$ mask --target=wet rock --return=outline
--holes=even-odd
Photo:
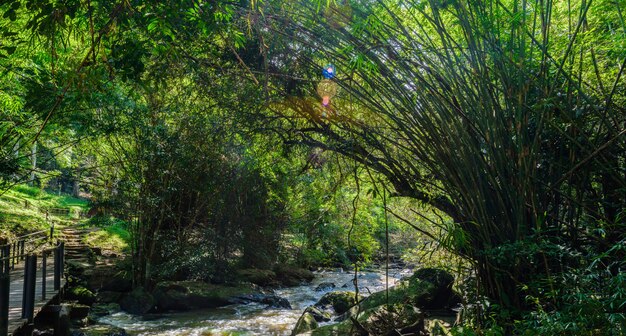
[[[42,330],[35,329],[32,334],[34,336],[54,336],[54,329],[50,329]]]
[[[142,287],[138,287],[131,292],[124,295],[120,302],[120,308],[129,313],[138,315],[142,315],[154,310],[156,303],[156,301],[154,297]]]
[[[93,304],[96,300],[96,295],[92,292],[84,287],[79,286],[69,288],[66,292],[65,298],[69,300],[74,300],[78,301],[78,303],[89,306]]]
[[[252,302],[267,304],[269,308],[292,309],[290,302],[286,299],[282,297],[272,294],[254,293],[240,296],[233,298],[233,302],[236,303],[246,304]]]
[[[246,269],[238,270],[237,273],[239,279],[261,286],[271,286],[279,284],[276,279],[276,273],[270,270],[265,270],[250,268],[252,269]]]
[[[311,331],[317,328],[318,324],[314,317],[310,313],[306,312],[304,312],[297,322],[295,327],[291,334],[293,336],[293,335],[297,335]]]
[[[162,282],[158,284],[153,292],[158,310],[163,311],[184,311],[193,309],[212,308],[219,307],[235,303],[241,303],[241,298],[247,295],[256,294],[254,288],[250,285],[241,285],[233,286],[209,284],[197,281],[180,281],[178,282]]]
[[[336,287],[334,283],[328,282],[324,282],[322,283],[321,283],[313,290],[318,291],[326,291],[332,289]]]
[[[306,269],[294,267],[283,265],[278,265],[274,270],[276,274],[276,278],[282,285],[291,287],[300,285],[304,283],[307,283],[313,280],[314,274],[310,271]]]
[[[292,309],[292,307],[289,301],[285,298],[280,297],[275,295],[269,295],[271,296],[266,296],[261,302],[261,303],[265,304],[269,304],[267,308]]]
[[[352,307],[356,305],[357,303],[354,292],[334,291],[324,294],[320,299],[314,306],[322,309],[326,309],[328,307],[332,307],[332,308],[336,314],[340,315],[348,311]],[[363,299],[359,296],[359,301]]]

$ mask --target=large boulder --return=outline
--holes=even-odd
[[[120,301],[120,305],[121,309],[129,313],[137,315],[142,315],[150,312],[155,310],[156,302],[155,298],[147,291],[142,287],[138,287],[131,292],[124,295]]]
[[[209,284],[204,282],[194,281],[181,281],[175,282],[170,281],[157,284],[153,293],[158,311],[185,311],[194,309],[211,308],[219,307],[240,302],[240,298],[256,293],[254,288],[248,284],[233,286]]]

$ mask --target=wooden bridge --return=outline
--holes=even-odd
[[[39,311],[51,301],[56,299],[64,284],[63,276],[65,243],[53,240],[54,226],[49,230],[35,232],[18,238],[4,245],[0,245],[0,336],[27,334],[32,327],[34,318]]]

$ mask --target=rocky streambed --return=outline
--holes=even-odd
[[[455,304],[455,296],[451,289],[451,276],[439,270],[421,270],[415,273],[408,270],[395,269],[390,272],[390,278],[386,279],[382,270],[360,271],[356,282],[360,293],[358,300],[354,292],[354,273],[337,269],[309,273],[300,271],[287,274],[273,274],[271,282],[284,277],[294,286],[270,290],[247,282],[231,285],[217,285],[193,281],[161,282],[150,292],[138,288],[129,292],[129,283],[121,279],[109,276],[105,281],[91,274],[90,280],[80,280],[68,293],[73,327],[70,334],[74,336],[89,335],[105,336],[144,335],[290,335],[303,334],[326,335],[349,335],[380,334],[389,327],[405,334],[420,335],[425,325],[424,318],[426,310],[440,310]],[[384,290],[388,284],[389,288],[388,295]],[[241,274],[249,279],[251,274]]]

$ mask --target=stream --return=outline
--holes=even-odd
[[[354,273],[344,272],[340,270],[315,272],[316,277],[311,283],[300,286],[275,290],[275,294],[287,299],[291,303],[292,309],[267,309],[267,305],[255,303],[243,304],[235,304],[220,308],[142,317],[120,312],[100,318],[99,322],[125,329],[130,335],[143,336],[163,336],[167,335],[194,336],[235,335],[289,335],[305,308],[316,303],[325,293],[335,290],[355,290],[352,283]],[[379,271],[370,271],[360,272],[358,278],[359,292],[366,297],[370,293],[386,289],[384,270]],[[389,286],[393,285],[401,278],[410,274],[410,270],[394,268],[389,270]],[[337,287],[319,291],[314,290],[322,283],[333,283]]]

